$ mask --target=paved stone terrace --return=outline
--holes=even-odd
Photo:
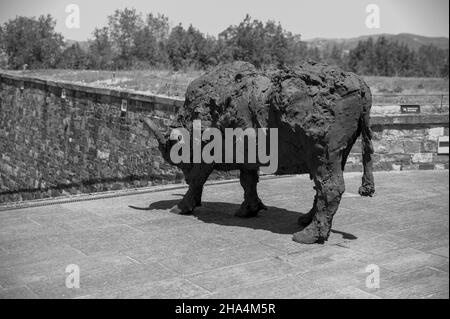
[[[205,187],[204,205],[191,216],[174,215],[167,209],[175,204],[185,189],[0,212],[0,298],[282,298],[449,298],[449,172],[440,171],[383,172],[375,173],[377,192],[374,198],[362,198],[356,194],[361,175],[352,173],[346,175],[347,192],[335,219],[333,234],[325,245],[301,245],[291,241],[291,234],[297,230],[296,221],[300,213],[305,213],[311,208],[313,196],[312,183],[306,176],[288,177],[262,181],[259,186],[260,196],[270,209],[254,219],[239,219],[232,216],[242,200],[242,191],[238,182]],[[80,266],[80,289],[67,289],[65,269],[70,263]],[[366,266],[376,264],[380,270],[380,288],[366,288]],[[147,210],[130,209],[130,204]]]

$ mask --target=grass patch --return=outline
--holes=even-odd
[[[173,97],[182,98],[188,85],[192,80],[201,75],[202,71],[191,70],[182,72],[176,72],[168,70],[146,70],[112,71],[72,70],[63,70],[54,69],[50,70],[8,71],[8,73],[19,74],[47,79],[65,81],[93,86],[117,88]],[[448,94],[449,88],[449,78],[417,78],[369,76],[363,76],[374,95],[373,105],[389,105],[410,104],[431,105],[440,107],[441,103],[448,106],[449,102]],[[413,93],[417,96],[409,96]]]
[[[449,78],[427,78],[405,77],[392,77],[370,76],[364,76],[365,80],[370,87],[373,94],[439,94],[444,93],[448,94],[449,88]]]

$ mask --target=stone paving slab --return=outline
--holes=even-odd
[[[346,192],[335,218],[330,240],[322,245],[302,245],[292,241],[292,234],[298,230],[296,222],[300,213],[307,213],[311,207],[314,193],[309,176],[295,176],[261,181],[258,187],[260,196],[269,209],[256,218],[240,219],[233,216],[242,201],[243,193],[238,182],[204,187],[204,204],[191,216],[173,215],[169,210],[186,190],[181,189],[12,210],[0,212],[0,298],[370,298],[449,298],[449,175],[444,171],[376,172],[375,177],[377,190],[374,198],[364,198],[357,195],[361,174],[345,174]],[[66,288],[66,267],[72,264],[80,267],[80,288]],[[375,264],[380,273],[380,284],[378,288],[365,284]]]

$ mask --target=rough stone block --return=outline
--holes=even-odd
[[[380,128],[376,128],[372,129],[372,141],[377,141],[382,139],[383,137],[383,130]]]
[[[361,140],[359,137],[358,139],[355,143],[352,148],[351,153],[362,153]]]
[[[433,140],[427,140],[421,143],[421,147],[420,152],[427,153],[436,153],[437,151],[437,141]]]
[[[443,155],[433,154],[433,161],[434,163],[447,164],[449,163],[449,155]]]
[[[431,153],[414,153],[412,157],[412,162],[415,163],[432,163],[433,161],[433,154]]]
[[[379,161],[382,162],[386,162],[398,164],[407,165],[411,163],[411,156],[408,154],[380,154],[380,158]]]
[[[422,170],[431,170],[435,169],[435,165],[432,163],[423,163],[419,164],[419,169]]]
[[[97,157],[102,160],[106,160],[109,159],[110,153],[111,152],[105,151],[97,150]]]
[[[408,165],[402,165],[402,170],[408,171],[409,170],[418,170],[419,168],[419,164],[412,164]]]
[[[428,131],[428,136],[432,139],[436,139],[440,136],[443,136],[444,134],[444,127],[437,127],[433,128],[430,128]]]
[[[378,162],[374,163],[373,167],[375,171],[388,171],[392,170],[392,163],[388,162]]]
[[[346,164],[345,168],[345,172],[361,172],[363,168],[362,164]]]
[[[389,153],[389,144],[386,140],[382,140],[378,141],[375,140],[371,143],[373,143],[374,151],[377,153],[381,154],[385,154]]]
[[[404,153],[409,154],[414,153],[421,152],[421,141],[419,140],[404,140],[402,141],[403,149]]]
[[[347,163],[350,164],[358,164],[362,163],[362,155],[360,154],[350,154],[347,159]]]

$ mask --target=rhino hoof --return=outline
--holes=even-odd
[[[175,214],[183,215],[187,215],[192,214],[192,210],[185,209],[181,209],[178,205],[175,205],[168,211]]]
[[[253,217],[257,216],[259,211],[263,210],[267,210],[267,207],[260,201],[255,205],[250,205],[245,202],[241,204],[240,208],[236,211],[235,216],[237,217],[246,218]]]
[[[246,218],[253,217],[257,216],[258,212],[257,210],[253,210],[253,211],[247,208],[248,207],[243,207],[241,206],[235,213],[234,215],[237,217]]]
[[[317,236],[315,232],[308,228],[305,228],[305,229],[296,233],[294,233],[293,237],[293,241],[304,244],[306,244],[323,243],[324,241],[323,239],[318,236]]]
[[[372,197],[375,191],[374,187],[371,185],[364,185],[366,186],[361,186],[358,191],[361,196]]]

